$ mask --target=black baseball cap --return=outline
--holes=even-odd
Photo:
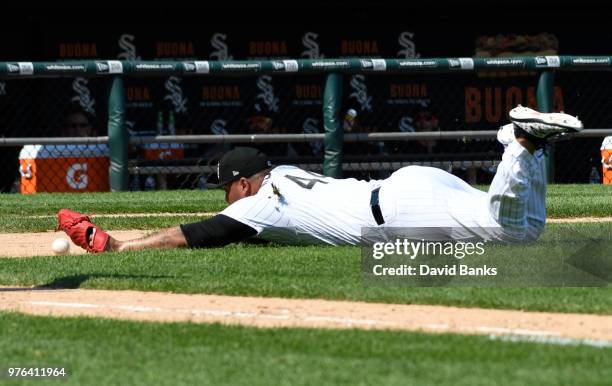
[[[234,181],[238,180],[242,177],[248,178],[259,172],[272,166],[266,154],[255,148],[247,147],[237,147],[232,150],[224,154],[219,161],[217,172],[219,182],[217,186],[223,186]]]

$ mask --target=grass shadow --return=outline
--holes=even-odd
[[[75,289],[80,288],[82,284],[91,279],[101,278],[118,279],[171,279],[176,278],[176,276],[164,275],[133,275],[111,274],[79,274],[75,275],[71,275],[57,278],[50,282],[36,287],[33,289]]]

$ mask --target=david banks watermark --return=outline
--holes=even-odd
[[[463,264],[455,265],[451,266],[447,265],[443,267],[435,267],[425,264],[419,264],[418,267],[407,265],[401,265],[398,267],[385,267],[382,265],[375,265],[372,271],[375,276],[424,276],[428,275],[433,276],[497,276],[497,268],[484,265],[480,267],[473,267]]]
[[[574,229],[568,230],[558,229],[545,232],[538,241],[529,243],[501,243],[494,236],[500,229],[486,228],[362,228],[362,275],[365,286],[458,286],[481,287],[524,287],[609,286],[612,280],[612,230],[611,226],[597,235],[590,233],[581,234]]]
[[[372,246],[372,259],[381,260],[388,256],[403,256],[412,261],[422,257],[442,256],[454,258],[460,260],[468,256],[483,256],[485,252],[485,242],[439,241],[427,241],[423,239],[417,241],[406,239],[397,239],[392,242],[375,242]],[[485,266],[471,267],[465,264],[450,265],[446,264],[440,268],[429,264],[421,263],[414,265],[402,264],[398,266],[386,267],[382,263],[373,265],[372,272],[375,276],[424,276],[428,275],[435,276],[483,276],[497,276],[497,268]]]

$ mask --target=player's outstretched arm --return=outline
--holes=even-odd
[[[176,248],[185,247],[196,248],[217,247],[241,241],[256,235],[257,231],[249,226],[227,216],[220,214],[209,219],[194,223],[181,225],[177,227],[166,229],[139,239],[124,241],[120,241],[110,237],[106,249],[108,251],[117,251],[151,249]]]
[[[123,241],[118,241],[111,236],[106,247],[106,251],[121,251],[132,250],[174,248],[187,247],[188,245],[184,235],[180,227],[172,227],[174,228],[165,229],[138,239]]]

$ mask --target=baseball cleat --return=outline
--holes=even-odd
[[[90,222],[90,217],[67,209],[61,209],[58,213],[58,228],[64,231],[71,239],[74,243],[87,251],[91,253],[97,253],[105,251],[108,241],[110,236],[97,226]]]
[[[542,113],[527,107],[519,105],[509,112],[509,119],[517,126],[533,136],[544,139],[560,134],[571,132],[580,132],[583,128],[582,122],[576,117],[563,113]]]

